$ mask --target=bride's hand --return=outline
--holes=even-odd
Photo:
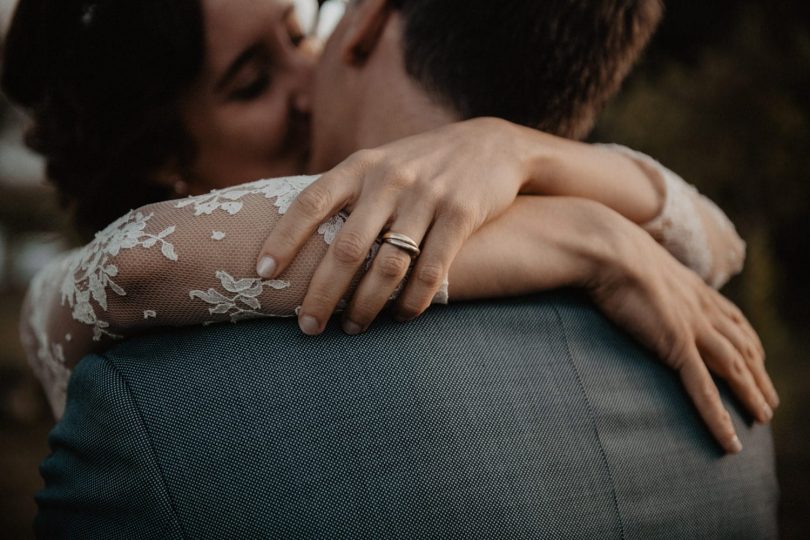
[[[313,276],[299,314],[299,325],[309,335],[320,333],[363,264],[376,239],[386,230],[410,237],[421,249],[405,289],[398,297],[397,317],[406,320],[416,317],[426,309],[446,278],[450,265],[464,242],[471,234],[506,210],[528,179],[528,168],[517,146],[519,136],[512,125],[501,120],[484,118],[454,124],[398,141],[376,149],[360,151],[327,173],[301,193],[267,239],[259,256],[257,272],[264,277],[276,277],[287,267],[321,223],[345,208],[350,214]],[[383,308],[408,271],[412,260],[406,251],[383,242],[370,269],[365,273],[344,315],[344,330],[351,334],[363,332]]]
[[[696,274],[679,264],[670,254],[634,228],[629,228],[621,243],[622,247],[612,260],[624,261],[617,265],[606,265],[604,270],[589,288],[592,298],[606,316],[633,335],[676,371],[703,419],[718,442],[729,452],[738,452],[741,446],[730,417],[723,405],[710,372],[727,381],[732,391],[754,418],[763,423],[770,421],[780,401],[764,366],[765,353],[758,336],[739,309],[719,293],[704,283]]]

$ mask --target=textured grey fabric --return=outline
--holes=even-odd
[[[774,538],[778,535],[776,518],[778,497],[772,436],[769,427],[753,424],[723,383],[719,386],[745,448],[739,456],[725,456],[705,428],[675,375],[632,343],[629,337],[612,329],[606,320],[582,302],[567,298],[556,305],[569,345],[572,359],[589,400],[603,449],[607,457],[627,538],[640,539],[673,538]]]
[[[292,538],[766,538],[774,535],[776,487],[769,433],[763,428],[748,429],[736,413],[747,449],[741,456],[721,458],[672,375],[573,295],[560,295],[436,308],[412,324],[380,323],[368,334],[350,339],[334,327],[316,339],[300,335],[294,321],[262,321],[153,335],[125,343],[104,357],[86,357],[73,375],[65,417],[50,436],[54,453],[41,467],[47,486],[39,495],[38,533],[81,537]]]

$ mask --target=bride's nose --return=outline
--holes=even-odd
[[[311,108],[311,100],[313,81],[313,75],[316,63],[316,55],[310,53],[302,48],[300,48],[291,60],[290,67],[289,65],[292,86],[291,91],[291,104],[298,112],[309,113]]]

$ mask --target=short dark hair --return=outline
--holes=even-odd
[[[179,112],[179,99],[196,79],[203,66],[205,41],[201,0],[148,0],[126,1],[102,0],[19,0],[4,46],[2,90],[12,101],[28,110],[34,122],[27,138],[28,145],[45,156],[48,178],[57,188],[63,202],[72,208],[76,224],[86,232],[100,229],[127,209],[170,197],[168,190],[149,180],[163,165],[191,160],[194,150]]]
[[[654,32],[662,16],[663,8],[660,0],[390,0],[390,4],[401,12],[404,22],[404,55],[407,72],[440,102],[453,108],[464,118],[494,116],[571,138],[582,138],[590,131],[596,115],[616,91]]]

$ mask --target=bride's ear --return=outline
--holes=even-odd
[[[388,0],[363,0],[355,3],[347,15],[351,17],[350,27],[347,31],[347,35],[344,41],[343,54],[344,61],[355,66],[362,65],[375,49],[380,39],[392,13]]]

